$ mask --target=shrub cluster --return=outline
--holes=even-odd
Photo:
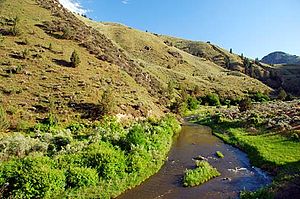
[[[171,146],[173,135],[180,127],[176,119],[168,116],[164,119],[157,121],[153,120],[149,121],[138,122],[127,128],[125,128],[113,118],[106,118],[100,123],[96,123],[88,125],[84,124],[73,124],[63,128],[54,123],[39,124],[24,135],[20,134],[16,134],[16,136],[0,140],[1,159],[0,170],[0,187],[1,191],[0,196],[4,198],[48,198],[52,197],[57,198],[71,197],[94,198],[110,198],[119,194],[129,188],[135,186],[156,172],[163,164],[166,156]],[[109,186],[114,183],[117,186]],[[100,191],[94,192],[90,190],[98,190]]]

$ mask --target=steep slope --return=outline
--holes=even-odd
[[[209,93],[216,92],[222,96],[233,97],[231,98],[242,95],[248,91],[257,90],[265,91],[269,89],[257,80],[253,79],[239,73],[234,73],[219,66],[212,61],[194,56],[175,47],[166,44],[163,38],[159,37],[158,35],[133,29],[119,24],[109,23],[97,23],[88,19],[78,16],[82,20],[87,24],[95,28],[115,42],[127,55],[129,57],[151,74],[157,77],[162,84],[166,84],[171,81],[176,81],[178,85],[183,84],[187,85],[189,91],[192,91],[197,84],[200,87],[203,95]]]
[[[281,64],[292,65],[299,64],[300,66],[300,57],[295,55],[291,55],[287,53],[278,51],[277,52],[273,52],[267,55],[261,59],[262,64],[263,63],[270,64]]]
[[[22,1],[5,0],[1,4],[1,32],[3,40],[0,49],[0,62],[1,74],[0,78],[1,100],[3,106],[7,110],[10,120],[14,122],[13,126],[18,126],[23,120],[32,122],[45,117],[51,109],[63,120],[73,120],[80,116],[87,118],[94,118],[100,115],[99,101],[104,90],[110,89],[113,91],[116,108],[114,112],[138,117],[150,114],[161,115],[163,110],[163,106],[155,102],[161,97],[162,87],[156,79],[149,74],[145,73],[142,69],[127,58],[107,37],[88,27],[55,1],[36,1],[32,0]],[[78,68],[69,67],[70,54],[76,49],[82,62]],[[19,33],[15,35],[12,32],[14,20],[17,16],[16,28]]]
[[[273,66],[263,63],[258,60],[252,60],[241,55],[237,55],[208,42],[206,43],[186,40],[167,36],[159,36],[165,40],[163,41],[167,44],[175,47],[193,55],[199,57],[209,60],[224,68],[234,71],[238,71],[243,73],[249,76],[257,79],[261,81],[274,89],[278,89],[282,88],[293,95],[300,96],[300,89],[299,85],[300,81],[300,68],[296,65],[282,65]],[[285,55],[285,61],[287,58],[294,61],[296,60],[294,56]]]

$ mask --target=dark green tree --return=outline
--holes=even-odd
[[[113,110],[114,104],[114,96],[112,91],[110,90],[112,89],[108,89],[106,90],[105,90],[101,98],[101,100],[99,100],[99,102],[101,110],[101,116],[109,115]]]
[[[70,62],[72,67],[74,67],[74,68],[79,66],[81,61],[80,62],[80,58],[77,52],[74,50],[70,58]]]
[[[277,99],[281,100],[285,100],[287,97],[287,95],[286,91],[282,88],[280,88],[279,93],[277,97]]]

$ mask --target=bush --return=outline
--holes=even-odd
[[[194,110],[198,108],[199,104],[198,100],[194,97],[190,96],[187,98],[186,104],[187,102],[187,108],[190,110]]]
[[[67,173],[67,186],[74,188],[76,188],[88,186],[96,186],[98,182],[98,175],[96,170],[95,169],[76,167],[70,167],[70,168]]]
[[[277,97],[277,99],[282,100],[286,100],[287,96],[288,96],[285,90],[281,88]]]
[[[184,177],[183,184],[184,182],[184,186],[186,186],[190,187],[199,185],[205,182],[206,182],[212,178],[219,176],[221,174],[216,170],[218,169],[213,168],[208,162],[204,161],[196,161],[196,169],[194,169],[186,170]]]
[[[204,98],[202,101],[204,104],[208,103],[208,105],[213,106],[219,106],[221,105],[219,97],[217,94],[210,94],[205,97]]]
[[[106,89],[108,90],[105,90],[102,96],[100,101],[99,102],[101,109],[101,115],[103,116],[108,115],[113,111],[114,105],[114,96],[111,90],[110,89]]]
[[[80,58],[77,52],[74,50],[71,55],[70,60],[70,62],[71,66],[75,68],[79,66],[81,61],[80,62]]]
[[[29,154],[29,153],[36,152],[46,152],[48,147],[48,144],[37,139],[30,138],[18,133],[15,133],[9,137],[5,137],[0,140],[0,159],[7,159],[15,157],[22,157]]]
[[[29,157],[22,160],[11,161],[1,165],[0,172],[5,180],[1,180],[10,184],[4,194],[5,197],[22,198],[49,198],[52,196],[56,196],[63,192],[66,184],[66,179],[63,171],[55,169],[55,164],[50,158],[46,157]]]
[[[270,97],[267,95],[260,92],[256,92],[258,93],[253,94],[251,97],[252,100],[256,102],[263,102],[270,101]]]
[[[0,104],[0,131],[4,131],[9,127],[9,123],[7,119],[6,113],[2,106]]]
[[[262,124],[263,120],[260,116],[259,114],[255,113],[251,113],[251,115],[247,118],[247,122],[250,124],[254,125],[255,126],[260,126]]]
[[[126,139],[128,143],[129,147],[130,145],[139,146],[145,146],[147,143],[147,136],[144,130],[144,129],[141,124],[136,124],[130,129],[128,134],[127,135]]]
[[[84,158],[86,159],[87,165],[85,166],[96,169],[98,174],[100,178],[108,179],[112,179],[121,178],[125,176],[125,171],[127,167],[126,163],[126,159],[125,155],[123,151],[115,147],[109,143],[103,142],[102,141],[99,143],[95,143],[90,145],[84,152]]]

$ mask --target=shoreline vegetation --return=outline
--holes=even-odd
[[[18,198],[75,198],[113,198],[119,195],[123,192],[140,184],[159,170],[163,164],[172,145],[173,138],[180,129],[178,121],[173,116],[168,116],[160,120],[150,119],[132,124],[128,127],[124,127],[113,118],[105,118],[102,122],[90,124],[75,123],[66,127],[62,127],[54,121],[50,121],[38,124],[33,128],[23,133],[16,133],[12,136],[0,140],[0,153],[2,162],[0,166],[0,194],[1,198],[7,198],[11,197]]]
[[[226,108],[221,107],[217,108],[210,107],[210,110],[198,111],[198,116],[192,121],[198,124],[209,126],[213,129],[213,134],[222,139],[223,141],[240,149],[247,153],[252,164],[265,170],[274,176],[272,184],[254,192],[243,191],[240,195],[241,199],[258,198],[268,199],[271,198],[288,198],[297,195],[300,189],[299,181],[300,179],[300,156],[299,152],[300,148],[299,132],[296,125],[300,122],[299,111],[299,101],[296,100],[291,102],[268,102],[257,104],[245,111],[238,111],[236,107]]]
[[[196,168],[192,169],[187,169],[185,172],[183,181],[183,185],[186,187],[192,187],[200,185],[208,181],[213,178],[217,177],[221,175],[217,170],[217,169],[213,167],[206,161],[202,161],[196,160],[195,165],[196,163]]]

